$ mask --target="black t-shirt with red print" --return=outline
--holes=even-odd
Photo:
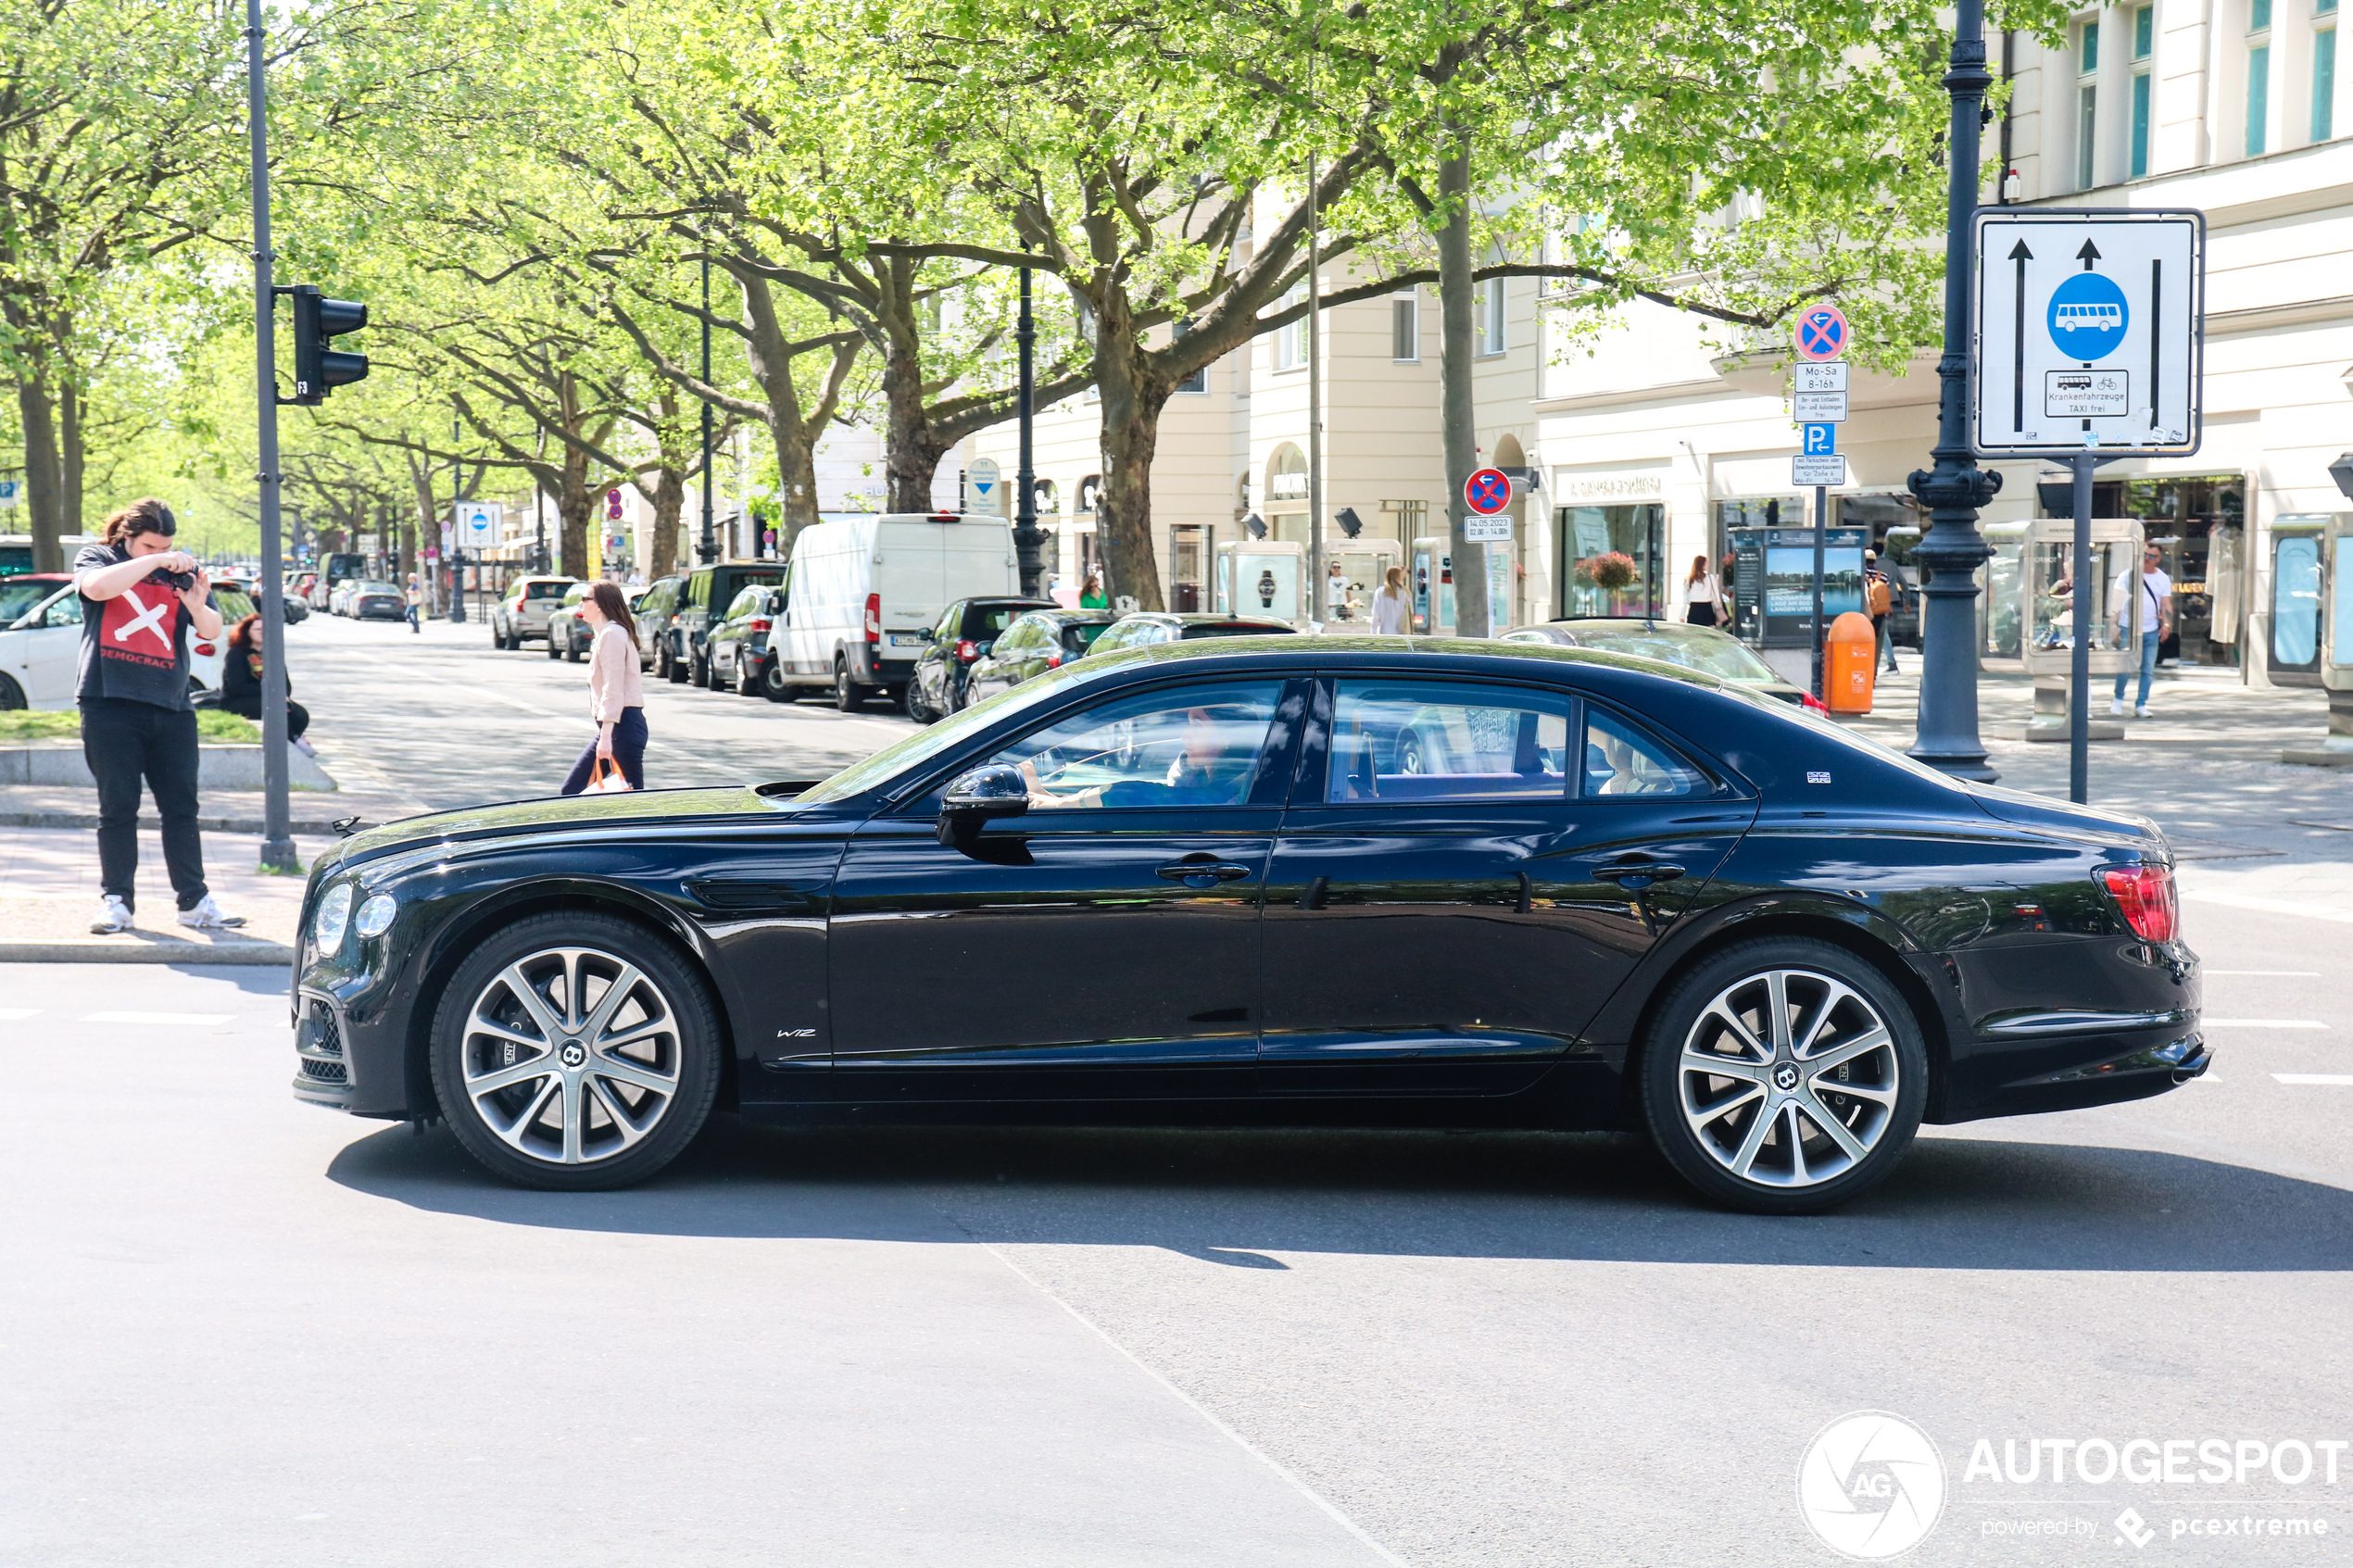
[[[131,699],[171,709],[189,709],[189,655],[186,633],[193,619],[183,599],[158,570],[116,597],[101,601],[82,595],[83,622],[76,696],[82,701],[99,697]],[[132,558],[127,551],[104,545],[89,545],[78,553],[72,569],[77,573],[111,567]]]

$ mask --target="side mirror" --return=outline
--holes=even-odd
[[[1023,815],[1029,809],[1028,786],[1018,769],[999,763],[975,769],[952,780],[942,793],[937,836],[942,845],[969,841],[988,820]]]

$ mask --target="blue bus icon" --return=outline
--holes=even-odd
[[[2111,278],[2097,272],[2078,272],[2068,277],[2052,294],[2047,315],[2047,327],[2052,342],[2066,358],[2082,362],[2095,360],[2114,352],[2123,343],[2131,315],[2123,292]]]

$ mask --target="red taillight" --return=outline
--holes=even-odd
[[[1808,692],[1800,692],[1801,707],[1805,709],[1826,713],[1830,711],[1824,702]]]
[[[770,618],[757,617],[748,621],[748,631],[754,633],[766,633],[771,629],[772,621]]]
[[[202,656],[209,657],[216,651],[213,645],[208,642],[200,642],[194,645],[195,652]]]
[[[2145,863],[2133,866],[2103,868],[2100,876],[2132,930],[2145,941],[2163,943],[2175,940],[2178,930],[2178,901],[2171,867]]]
[[[870,644],[877,644],[881,641],[880,608],[879,594],[870,594],[866,601],[864,621],[864,638]]]
[[[979,655],[979,650],[975,643],[968,638],[957,643],[955,653],[958,660],[969,662],[976,659]]]
[[[1046,662],[1049,668],[1058,668],[1063,661],[1063,654],[1058,651],[1049,655]]]

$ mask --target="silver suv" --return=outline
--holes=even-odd
[[[549,618],[576,580],[557,576],[525,576],[511,581],[490,612],[494,646],[502,649],[521,649],[526,640],[547,641]]]

